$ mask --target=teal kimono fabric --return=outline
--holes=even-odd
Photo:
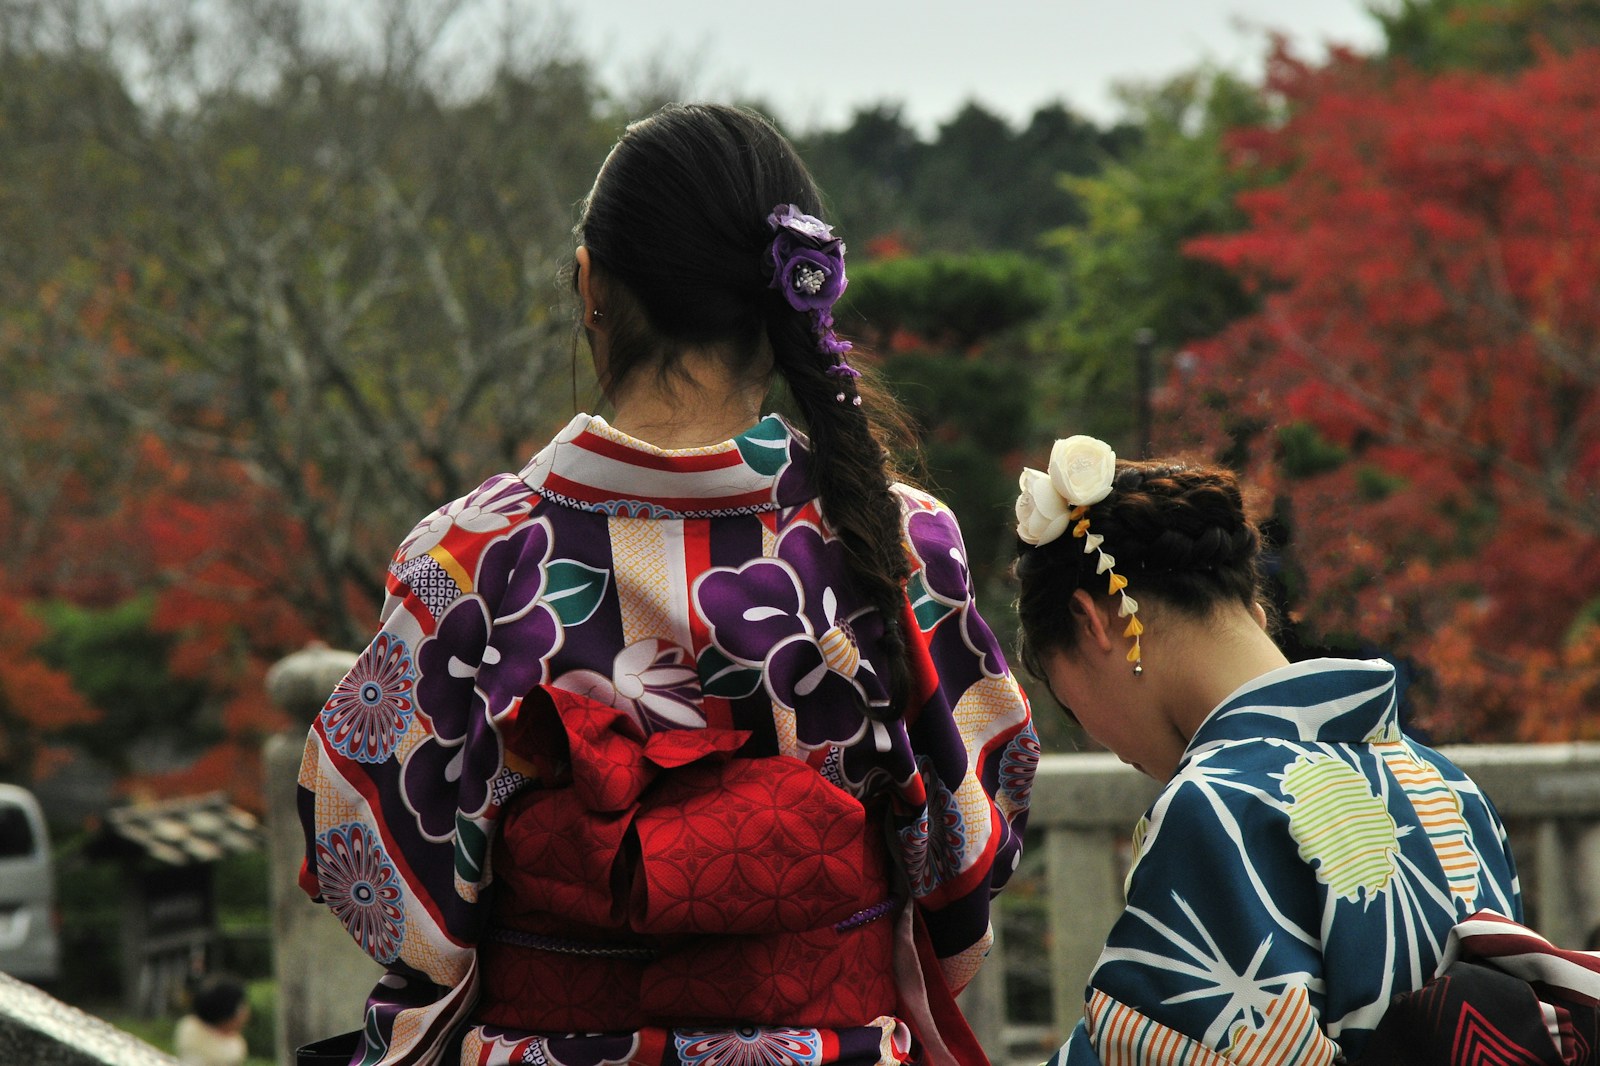
[[[1325,659],[1294,664],[1259,677],[1228,697],[1198,728],[1175,775],[1137,825],[1125,912],[1115,924],[1091,978],[1084,1018],[1050,1064],[1318,1064],[1356,1058],[1394,996],[1418,988],[1432,976],[1454,924],[1485,908],[1521,920],[1520,892],[1503,827],[1488,799],[1466,775],[1437,752],[1405,737],[1398,726],[1394,672],[1386,662]]]

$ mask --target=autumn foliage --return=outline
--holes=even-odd
[[[1316,67],[1279,48],[1268,81],[1287,109],[1282,124],[1238,132],[1229,143],[1236,165],[1280,178],[1240,197],[1246,228],[1193,241],[1187,251],[1242,275],[1260,296],[1260,309],[1200,346],[1177,385],[1180,442],[1241,454],[1256,479],[1283,500],[1303,589],[1299,614],[1318,634],[1409,657],[1423,669],[1413,693],[1420,723],[1444,738],[1548,740],[1600,737],[1600,286],[1600,53],[1546,54],[1513,77],[1460,72],[1430,75],[1345,54]]]

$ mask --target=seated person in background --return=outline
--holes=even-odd
[[[1356,1058],[1394,996],[1416,988],[1432,976],[1452,926],[1477,910],[1492,910],[1521,921],[1520,891],[1502,825],[1487,798],[1455,765],[1400,732],[1393,668],[1382,660],[1321,659],[1289,664],[1269,635],[1258,589],[1261,541],[1230,471],[1164,462],[1119,462],[1105,443],[1082,436],[1056,442],[1048,472],[1024,470],[1018,507],[1021,656],[1089,735],[1165,787],[1136,827],[1126,905],[1091,976],[1084,1018],[1051,1063],[1324,1063]]]
[[[181,1066],[241,1066],[247,1056],[247,1046],[241,1031],[251,1015],[244,984],[232,977],[214,976],[204,980],[193,994],[190,1013],[178,1020],[175,1037],[175,1054]]]

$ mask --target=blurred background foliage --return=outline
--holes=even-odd
[[[624,88],[604,84],[536,0],[385,0],[378,23],[351,29],[352,7],[306,0],[215,0],[209,3],[0,0],[0,531],[0,776],[56,794],[58,816],[75,819],[119,798],[221,789],[259,810],[258,745],[286,723],[261,693],[265,666],[311,639],[357,647],[375,618],[385,557],[414,520],[498,470],[517,467],[574,409],[596,403],[574,329],[568,276],[576,206],[622,124],[665,100],[695,95],[692,75],[663,64]],[[867,104],[840,128],[792,131],[823,185],[852,258],[841,324],[881,366],[919,424],[926,480],[961,516],[985,613],[1008,638],[1011,504],[1020,465],[1043,466],[1052,438],[1081,430],[1109,439],[1122,455],[1180,450],[1246,470],[1277,543],[1272,566],[1291,648],[1385,654],[1412,663],[1414,720],[1442,739],[1560,739],[1600,735],[1600,504],[1597,179],[1600,15],[1579,0],[1393,0],[1375,5],[1386,48],[1310,61],[1280,41],[1263,80],[1205,67],[1126,92],[1121,120],[1104,126],[1051,103],[1016,125],[972,103],[929,132],[913,128],[895,103]],[[1048,749],[1080,744],[1044,697],[1036,706]],[[1506,621],[1532,598],[1539,625]]]

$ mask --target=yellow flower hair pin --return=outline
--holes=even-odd
[[[1143,674],[1141,638],[1144,628],[1137,616],[1138,602],[1127,593],[1127,579],[1115,571],[1115,557],[1103,549],[1104,535],[1091,533],[1090,506],[1103,500],[1112,491],[1116,459],[1114,451],[1104,442],[1090,436],[1078,435],[1057,441],[1051,451],[1048,473],[1025,467],[1019,479],[1020,495],[1016,504],[1018,537],[1034,547],[1055,540],[1070,527],[1074,537],[1084,539],[1084,554],[1098,554],[1096,574],[1108,574],[1108,595],[1120,595],[1118,616],[1128,619],[1123,635],[1133,642],[1126,657],[1136,675]]]

